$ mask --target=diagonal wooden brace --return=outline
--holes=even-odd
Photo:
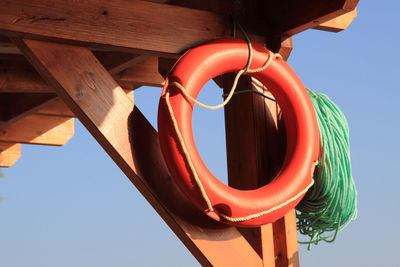
[[[19,48],[47,82],[53,87],[60,97],[75,114],[137,188],[203,266],[263,266],[262,259],[248,242],[235,227],[227,226],[213,221],[196,209],[178,190],[169,175],[161,154],[158,142],[157,133],[149,123],[99,62],[87,48],[30,40],[15,40]]]

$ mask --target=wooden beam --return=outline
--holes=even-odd
[[[0,55],[0,92],[7,92],[14,93],[18,92],[31,93],[54,93],[54,90],[49,86],[43,80],[37,73],[34,69],[26,60],[22,55]]]
[[[14,1],[0,1],[0,33],[6,35],[14,35],[51,40],[60,40],[98,47],[127,50],[132,52],[137,51],[150,51],[166,55],[175,56],[196,45],[205,41],[230,34],[231,24],[230,16],[220,15],[210,12],[142,1],[131,1],[127,0],[105,1],[92,0],[84,1],[73,1],[53,0],[51,5],[45,0],[16,0]]]
[[[355,9],[340,16],[334,18],[323,23],[322,23],[314,28],[315,29],[326,31],[337,32],[344,30],[349,26],[356,17],[357,15],[357,8],[355,8]]]
[[[112,75],[117,74],[145,60],[150,56],[146,55],[137,55],[128,53],[116,52],[112,52],[112,53],[104,51],[93,51],[94,54],[108,71]]]
[[[11,167],[20,158],[21,154],[21,146],[20,144],[0,142],[0,167]]]
[[[150,86],[157,86],[162,87],[164,84],[164,79],[159,72],[158,67],[159,66],[158,62],[158,58],[154,56],[151,56],[139,64],[137,64],[125,70],[114,76],[118,81],[121,86],[131,86],[129,85],[135,86],[139,84]]]
[[[269,141],[267,147],[265,156],[267,161],[264,166],[266,167],[268,180],[270,180],[278,174],[284,159],[286,147],[286,131],[279,106],[275,101],[265,98],[265,114],[268,114],[266,122],[266,129],[265,136]],[[276,267],[287,267],[285,266],[295,267],[299,267],[299,259],[297,238],[296,217],[295,209],[293,209],[287,214],[272,224],[274,240],[274,255]],[[273,95],[257,80],[253,79],[253,88],[256,90],[273,97]]]
[[[176,56],[189,48],[207,40],[230,35],[231,22],[229,16],[214,13],[221,13],[240,14],[242,4],[232,7],[232,1],[221,1],[217,3],[210,1],[167,1],[170,5],[140,1],[131,1],[121,0],[109,2],[93,0],[73,3],[56,0],[51,8],[45,0],[21,0],[9,2],[4,1],[0,2],[0,33],[15,36],[15,34],[33,38],[56,40],[65,40],[98,48],[119,49],[130,51],[144,51],[172,56]],[[263,42],[263,36],[267,34],[283,34],[292,35],[308,29],[317,27],[324,30],[334,31],[338,30],[331,22],[326,26],[322,24],[355,9],[359,0],[318,0],[295,2],[286,0],[284,1],[262,1],[256,15],[261,15],[261,21],[250,21],[255,16],[248,16],[242,22],[250,33],[255,34],[259,42]],[[85,10],[86,15],[81,17],[80,10]],[[6,44],[5,49],[16,49]],[[195,8],[191,9],[172,5],[177,5]],[[167,27],[160,27],[160,25],[170,25]],[[91,20],[87,17],[96,18]],[[117,22],[118,28],[114,27]]]
[[[46,115],[50,115],[64,117],[75,117],[74,113],[72,112],[64,102],[59,99],[57,99],[54,104],[49,105],[46,107],[40,109],[35,113],[37,114]]]
[[[273,224],[274,239],[275,255],[276,266],[283,267],[299,267],[299,257],[297,239],[296,214],[294,209],[290,211],[290,212]]]
[[[65,144],[74,134],[74,118],[67,118],[51,116],[40,115],[32,114],[0,130],[0,142],[21,143],[32,144],[51,145],[60,146]]]
[[[119,87],[109,74],[88,49],[62,44],[56,44],[30,40],[23,40],[18,43],[19,47],[45,79],[55,88],[62,100],[66,103],[132,182],[166,222],[203,266],[220,266],[224,263],[228,266],[263,266],[260,257],[247,242],[235,227],[226,226],[216,222],[197,210],[180,192],[172,181],[162,157],[156,132]]]
[[[265,184],[276,176],[283,161],[286,149],[285,142],[286,135],[278,104],[274,101],[256,94],[244,93],[235,96],[225,108],[226,137],[227,143],[228,169],[230,182],[234,187],[248,189],[256,188]],[[295,210],[293,210],[275,223],[262,226],[258,231],[252,230],[247,230],[247,237],[257,248],[262,251],[264,266],[284,267],[288,266],[295,267],[299,266]],[[270,49],[281,54],[286,61],[292,49],[292,40],[290,36],[276,35],[270,39]],[[259,81],[245,77],[238,85],[238,91],[252,89],[273,97]],[[225,91],[229,90],[232,83],[233,75],[221,75],[216,81]],[[233,129],[243,129],[241,132]]]
[[[267,131],[266,125],[268,117],[265,113],[264,98],[259,95],[250,93],[240,93],[235,95],[225,107],[225,119],[228,171],[229,185],[235,188],[245,190],[255,189],[265,184],[265,177],[268,177],[266,156],[267,154]],[[263,260],[264,266],[275,266],[274,247],[274,238],[272,229],[272,225],[265,225],[257,228],[240,228],[242,233],[261,256]],[[247,90],[253,87],[251,78],[246,76],[240,79],[236,90],[236,92]],[[232,86],[234,75],[232,74],[223,75],[223,83],[224,93],[228,93]]]
[[[281,1],[275,0],[269,1],[262,1],[264,18],[266,19],[267,25],[271,30],[271,34],[282,34],[293,35],[308,29],[314,28],[318,25],[355,9],[359,0],[317,0],[299,1],[285,0]]]
[[[146,0],[148,1],[158,3],[164,3],[166,4],[178,6],[185,7],[193,9],[204,10],[220,14],[234,15],[236,10],[234,1],[228,0]]]
[[[284,35],[282,37],[281,35],[280,49],[279,47],[278,53],[282,56],[285,61],[287,61],[293,49],[293,44],[292,37]]]
[[[57,96],[53,93],[42,94],[22,93],[0,93],[0,122],[0,129],[1,129],[17,121],[22,119],[27,116],[34,113],[40,109],[45,107],[55,102]]]
[[[15,45],[11,42],[10,41],[7,37],[3,36],[0,35],[0,54],[20,54],[20,53],[19,49],[15,47]]]
[[[266,26],[272,29],[271,25],[286,25],[293,22],[292,29],[286,30],[286,33],[294,32],[292,34],[311,28],[327,31],[336,32],[346,29],[356,15],[356,11],[350,11],[352,7],[358,4],[354,1],[348,1],[347,5],[344,0],[342,5],[335,5],[340,8],[336,10],[324,7],[325,11],[320,8],[315,8],[316,5],[323,5],[316,1],[309,3],[300,2],[296,3],[287,0],[279,1],[267,1],[263,0],[259,1],[239,0],[235,1],[225,0],[151,0],[149,1],[203,10],[205,10],[221,14],[225,14],[234,15],[246,23],[246,18],[251,17],[258,16],[268,21]],[[282,19],[278,10],[285,10],[285,12],[296,12],[296,8],[299,14],[297,17],[313,15],[306,20],[301,21],[301,19],[295,21],[289,16]],[[265,8],[269,8],[270,12],[279,15],[272,18],[264,15]],[[326,21],[325,15],[333,18],[316,26],[319,21]],[[278,32],[274,30],[270,31],[269,30],[264,33],[276,33]],[[259,8],[259,2],[264,8]],[[253,7],[253,11],[249,10],[249,8]],[[333,5],[335,1],[330,1]],[[314,14],[306,14],[310,13],[314,12]],[[334,10],[333,15],[331,10]],[[310,6],[312,8],[307,10]],[[347,10],[351,12],[346,13]],[[345,8],[345,10],[340,9]]]
[[[54,89],[45,82],[25,58],[21,55],[0,55],[0,93],[8,92],[11,93],[54,93]],[[137,62],[135,66],[132,61],[128,62],[133,66],[123,71],[114,75],[120,85],[127,90],[132,90],[140,85],[158,86],[162,86],[164,80],[157,70],[158,60],[156,57],[148,56],[138,56],[141,58],[135,58],[136,61],[142,60],[142,62]],[[127,59],[132,59],[132,56],[123,52],[124,58],[121,57],[121,53],[107,52],[98,52],[97,54],[101,63],[105,65],[106,68],[116,70],[116,68],[123,69],[124,66],[120,64],[121,62],[126,63]],[[119,60],[111,60],[116,57]]]

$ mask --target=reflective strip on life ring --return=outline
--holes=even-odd
[[[166,80],[159,103],[158,120],[159,139],[163,155],[168,168],[175,182],[188,199],[192,201],[194,205],[216,220],[238,226],[253,227],[273,222],[282,217],[290,210],[295,207],[313,183],[312,176],[319,153],[319,132],[316,116],[310,99],[303,84],[294,72],[285,61],[279,58],[274,58],[265,70],[255,73],[247,73],[261,82],[271,91],[282,110],[287,134],[287,147],[284,162],[278,175],[268,184],[258,189],[252,190],[240,190],[229,187],[217,179],[209,170],[202,160],[196,147],[192,130],[192,121],[193,103],[184,97],[178,88],[171,84],[175,81],[181,84],[192,97],[196,98],[206,82],[219,75],[230,72],[236,72],[246,67],[249,55],[249,48],[246,42],[237,39],[227,38],[213,41],[192,49],[183,55],[176,64]],[[213,211],[210,211],[184,155],[174,127],[166,100],[166,92],[169,92],[169,101],[177,126],[196,172]],[[253,44],[253,55],[250,69],[255,69],[263,66],[271,54],[262,46]]]

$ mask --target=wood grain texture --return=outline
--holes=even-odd
[[[267,119],[267,126],[265,132],[265,137],[268,141],[265,153],[266,162],[264,163],[267,171],[267,180],[273,179],[279,172],[284,159],[286,148],[286,132],[284,123],[282,117],[281,111],[278,104],[275,101],[265,98],[265,114],[268,114]],[[289,211],[289,213],[272,224],[273,234],[274,251],[275,267],[284,267],[288,266],[295,267],[299,267],[299,259],[297,237],[296,219],[295,210]],[[253,88],[272,97],[274,96],[258,81],[253,78]]]
[[[32,114],[10,125],[5,127],[0,130],[0,141],[3,142],[17,143],[34,144],[49,145],[60,146],[69,141],[74,134],[74,118],[66,118]]]
[[[227,145],[228,168],[229,182],[231,186],[241,189],[252,189],[260,187],[269,182],[278,174],[284,158],[286,147],[286,137],[285,130],[278,104],[274,101],[256,94],[248,92],[236,94],[225,108],[226,139]],[[245,230],[244,234],[255,247],[257,251],[261,250],[265,266],[274,266],[278,267],[288,266],[289,260],[295,266],[299,265],[296,225],[296,221],[289,220],[285,217],[272,224],[262,226],[259,230]],[[290,37],[278,35],[277,39],[271,38],[272,50],[281,54],[287,59],[292,49],[292,41]],[[273,97],[265,87],[258,80],[247,77],[242,77],[237,87],[237,91],[252,89]],[[223,79],[217,79],[218,84],[225,89],[225,93],[231,89],[233,75],[222,75]],[[291,236],[285,229],[291,229]],[[296,259],[293,255],[297,255]]]
[[[0,167],[10,167],[16,163],[20,157],[21,155],[21,146],[20,144],[12,143],[8,143],[0,142]]]
[[[149,56],[134,56],[136,60],[136,64],[130,60],[133,56],[130,54],[115,52],[97,52],[96,55],[104,66],[108,69],[117,72],[117,68],[121,71],[113,76],[122,87],[127,90],[133,90],[139,85],[158,86],[162,86],[164,80],[157,70],[158,65],[158,61],[157,57]],[[45,82],[42,78],[30,64],[22,55],[0,55],[0,93],[55,93],[54,89]],[[129,66],[124,65],[128,60]]]
[[[0,1],[0,33],[51,40],[67,40],[74,43],[84,44],[89,46],[127,49],[131,51],[151,51],[163,54],[173,55],[182,53],[187,49],[205,41],[223,36],[230,33],[231,23],[229,16],[219,15],[211,12],[142,1],[118,0],[112,1],[98,0],[76,1],[53,0],[50,6],[48,0],[15,0],[11,1]]]
[[[71,109],[127,176],[203,266],[262,266],[261,259],[236,228],[223,225],[212,220],[196,209],[180,192],[172,181],[162,157],[156,132],[149,123],[108,73],[88,49],[80,47],[29,40],[25,40],[18,43],[19,47],[45,79],[52,85],[62,99]]]
[[[357,15],[357,8],[355,8],[355,9],[340,16],[334,18],[318,25],[313,29],[324,30],[322,31],[338,32],[344,30],[349,26],[356,17]]]
[[[268,133],[270,125],[273,120],[268,110],[265,106],[265,100],[262,96],[252,93],[237,93],[225,107],[225,120],[227,152],[229,185],[238,189],[246,190],[258,188],[266,184],[271,176],[268,164],[268,141],[271,139]],[[242,233],[261,255],[263,259],[264,266],[275,266],[274,247],[274,237],[272,229],[272,225],[265,225],[254,229],[241,229]],[[253,79],[247,76],[240,79],[236,90],[237,92],[249,90],[251,88],[258,90],[254,85]],[[224,75],[223,84],[225,94],[230,90],[233,80],[233,74]]]

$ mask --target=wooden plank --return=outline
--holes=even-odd
[[[281,111],[278,104],[274,101],[266,98],[265,103],[266,114],[269,114],[266,133],[266,138],[268,138],[268,149],[266,152],[266,156],[268,164],[266,165],[269,179],[275,177],[278,173],[283,162],[286,148],[286,133],[284,123],[282,119]],[[299,267],[299,259],[297,238],[296,217],[295,209],[294,209],[286,215],[272,224],[274,240],[274,255],[276,267],[284,267],[288,266],[295,267]],[[270,96],[273,97],[263,85],[258,80],[253,80],[253,88]]]
[[[53,88],[47,84],[25,58],[21,55],[0,55],[0,85],[0,93],[54,93]],[[135,60],[143,60],[130,68],[125,70],[124,74],[118,73],[113,77],[117,78],[119,84],[126,90],[132,90],[139,85],[160,86],[163,84],[164,80],[157,70],[158,59],[155,57],[139,56],[141,58]],[[99,52],[98,53],[101,63],[105,65],[106,68],[116,70],[117,66],[121,69],[125,66],[120,65],[121,61],[126,63],[126,56],[130,56],[128,60],[133,58],[130,54],[122,53],[125,57],[121,59],[121,53]],[[119,59],[114,61],[110,60],[115,57]],[[132,64],[134,62],[129,62],[127,63]],[[142,59],[146,57],[147,60]]]
[[[166,222],[202,265],[207,266],[258,266],[262,265],[261,259],[236,228],[217,223],[196,209],[178,190],[169,175],[162,157],[156,132],[115,82],[109,74],[88,49],[68,45],[47,43],[33,40],[23,40],[17,43],[19,47],[45,79],[51,84],[58,93],[62,100],[66,103],[132,182]]]
[[[17,0],[13,1],[0,1],[0,34],[16,35],[51,40],[63,40],[98,47],[104,47],[126,49],[132,52],[137,51],[156,51],[161,54],[170,55],[180,54],[189,48],[205,41],[223,36],[230,33],[231,23],[229,16],[215,14],[210,12],[142,1],[119,0],[111,1],[100,1],[96,0],[78,1],[53,0],[51,6],[47,0]]]
[[[275,177],[279,171],[285,154],[285,133],[279,107],[275,101],[250,93],[243,93],[235,96],[225,108],[226,138],[227,142],[228,172],[230,176],[230,184],[237,188],[252,189],[262,186]],[[293,267],[299,265],[297,240],[296,221],[288,219],[296,211],[292,210],[290,214],[272,224],[261,226],[259,232],[252,230],[253,244],[260,246],[257,250],[261,249],[265,266],[288,266],[289,261]],[[271,41],[271,49],[281,54],[287,60],[292,49],[292,39],[287,36],[273,37]],[[246,90],[250,88],[272,96],[264,86],[256,80],[242,77],[237,90]],[[225,88],[225,93],[231,87],[233,76],[223,75],[222,85],[220,79],[216,81]],[[286,229],[290,229],[290,237]],[[241,131],[235,129],[246,129]]]
[[[145,60],[150,56],[146,55],[138,55],[126,53],[118,52],[95,51],[94,50],[94,54],[108,71],[112,75],[117,74]]]
[[[271,179],[277,175],[283,162],[286,148],[286,133],[281,111],[278,104],[275,101],[265,98],[265,111],[267,115],[267,122],[266,137],[269,141],[265,156],[267,160],[266,165],[269,179]],[[299,267],[299,259],[297,238],[296,217],[295,211],[294,209],[286,215],[272,224],[274,240],[274,255],[276,267],[284,267],[288,266],[295,267]],[[262,92],[272,97],[272,95],[258,80],[253,80],[253,85],[254,89]]]
[[[0,35],[0,54],[20,54],[20,53],[19,49],[15,47],[15,45],[11,42],[10,41],[8,37]]]
[[[60,146],[65,144],[74,134],[74,118],[67,118],[51,116],[40,115],[32,114],[0,130],[0,142],[21,143],[32,144],[51,145]]]
[[[310,0],[306,1],[280,0],[272,0],[270,1],[262,1],[264,18],[266,19],[268,27],[271,29],[271,34],[282,34],[293,35],[305,30],[316,27],[318,25],[355,9],[359,0]]]
[[[1,129],[22,119],[29,115],[34,113],[38,110],[47,106],[53,103],[56,99],[56,95],[53,93],[42,94],[22,93],[0,93],[0,107],[1,105],[0,114],[0,129]]]
[[[229,185],[237,189],[248,190],[257,188],[265,184],[265,177],[268,177],[268,172],[266,159],[267,151],[267,126],[268,118],[265,112],[265,103],[264,98],[259,95],[250,93],[236,94],[225,107],[225,117],[226,137],[228,168]],[[249,242],[262,257],[264,266],[275,266],[274,253],[273,231],[271,225],[265,225],[258,228],[241,228],[241,232],[247,238]],[[238,92],[248,90],[254,86],[250,77],[242,77],[239,81],[236,91]],[[223,75],[223,84],[224,92],[228,93],[232,85],[234,76],[231,74]]]
[[[342,15],[322,23],[314,28],[315,29],[326,31],[337,32],[344,30],[349,26],[356,17],[357,15],[357,8],[355,8],[355,9]]]
[[[215,13],[231,15],[234,14],[236,10],[234,1],[228,0],[147,0],[147,1],[159,3],[164,3],[177,6],[186,7],[194,9],[210,11]]]
[[[159,86],[159,87],[164,85],[164,79],[161,75],[158,70],[158,58],[154,56],[151,56],[139,64],[137,64],[125,70],[114,76],[118,81],[121,86],[129,86],[131,85],[135,87],[138,83],[139,84],[150,86]]]
[[[231,21],[229,16],[213,13],[221,10],[229,10],[222,1],[221,6],[211,2],[209,7],[201,1],[181,2],[172,0],[172,4],[189,6],[212,11],[204,11],[150,2],[121,0],[115,1],[100,1],[92,0],[72,3],[67,1],[55,0],[51,8],[45,0],[20,0],[9,2],[4,1],[0,2],[0,33],[11,35],[18,34],[33,38],[57,40],[64,40],[96,47],[134,51],[146,51],[158,54],[174,56],[204,41],[224,36],[230,35]],[[355,9],[359,0],[327,0],[299,1],[295,2],[288,0],[284,1],[261,1],[262,6],[257,13],[263,15],[262,20],[252,21],[254,16],[247,16],[242,22],[250,33],[258,35],[257,40],[262,43],[264,34],[282,34],[293,35],[307,29],[315,27]],[[241,13],[240,5],[233,8],[234,13]],[[85,16],[81,16],[81,10],[85,10]],[[247,5],[248,1],[244,1],[241,5]],[[326,30],[333,30],[327,26]],[[169,25],[161,28],[160,25]]]
[[[289,57],[293,49],[293,44],[292,37],[286,35],[282,35],[280,39],[280,44],[279,48],[277,52],[282,56],[284,60],[288,60]]]
[[[275,248],[280,248],[275,250],[276,266],[280,266],[299,267],[299,257],[297,239],[296,216],[295,210],[293,210],[273,224]]]
[[[54,104],[49,105],[46,107],[40,109],[35,113],[38,114],[45,115],[49,115],[65,117],[75,117],[74,113],[73,113],[65,103],[59,99],[57,99]]]
[[[22,92],[27,93],[31,92],[44,93],[54,93],[54,90],[49,86],[43,80],[26,60],[22,55],[0,55],[0,69],[3,71],[0,71],[0,92],[13,92],[11,93]]]
[[[0,167],[11,167],[20,158],[21,154],[21,146],[20,144],[12,143],[6,143],[0,142]]]

